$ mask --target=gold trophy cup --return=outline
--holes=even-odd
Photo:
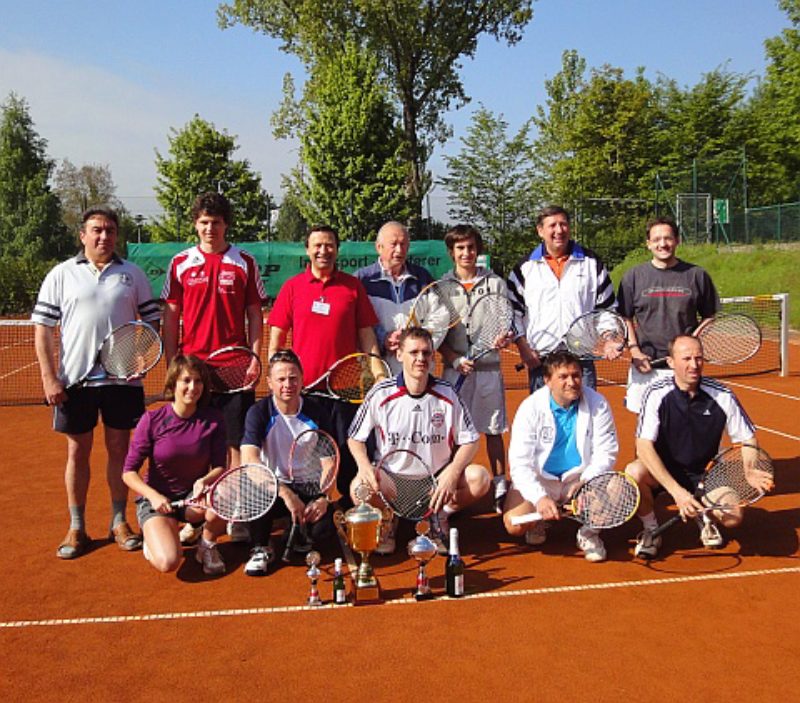
[[[369,560],[369,556],[378,546],[380,537],[383,511],[370,505],[366,502],[372,494],[371,489],[365,484],[360,484],[354,492],[359,504],[345,513],[339,512],[333,517],[341,537],[356,551],[362,556],[355,581],[355,605],[382,602],[379,584]]]

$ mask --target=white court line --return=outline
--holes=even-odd
[[[310,606],[306,605],[215,610],[111,616],[9,621],[0,622],[0,629],[62,626],[69,625],[107,624],[177,620],[197,618],[232,617],[256,615],[271,615],[295,612],[328,610],[355,606],[351,603],[345,606],[330,603],[322,606]],[[561,586],[488,592],[468,595],[457,600],[465,601],[489,598],[510,598],[524,596],[542,596],[554,594],[645,587],[779,575],[800,574],[800,567],[786,567],[782,568],[660,578],[643,580]],[[388,602],[384,605],[406,605],[418,602],[412,598],[403,598]],[[430,602],[453,600],[442,596]]]
[[[783,437],[797,441],[800,441],[800,437],[796,436],[776,430],[763,426],[755,425],[756,429]]]
[[[0,376],[0,380],[3,380],[16,374],[21,373],[32,367],[37,365],[37,362],[32,362],[28,364],[17,368],[7,373]]]
[[[740,383],[729,381],[731,380],[722,380],[726,385],[741,388],[752,391],[792,400],[800,400],[800,397],[769,390]]]

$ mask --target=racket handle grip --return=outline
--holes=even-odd
[[[293,521],[290,530],[282,556],[282,561],[285,563],[290,563],[292,551],[294,545],[297,529],[297,523]]]
[[[674,516],[659,526],[651,532],[651,537],[657,537],[677,523],[682,519],[680,514]]]
[[[516,515],[511,517],[511,525],[521,525],[535,522],[540,521],[544,519],[541,514],[536,512],[526,513],[527,514]]]

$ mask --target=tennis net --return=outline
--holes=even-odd
[[[723,366],[706,365],[706,375],[718,377],[775,373],[788,374],[788,294],[727,298],[722,301],[724,311],[744,313],[754,318],[762,329],[763,341],[761,349],[754,357],[739,365]],[[34,349],[34,324],[27,320],[7,320],[0,320],[0,405],[21,405],[43,403],[43,396],[39,371]],[[629,363],[627,354],[620,359],[614,362],[598,361],[598,374],[600,385],[625,384]],[[515,351],[506,351],[501,356],[505,384],[508,389],[527,389],[527,373],[514,370],[519,358]],[[166,366],[163,358],[145,379],[146,395],[155,395],[163,389]],[[267,355],[269,328],[265,324],[262,357]],[[267,392],[263,377],[257,394],[262,395]],[[266,358],[261,358],[266,368]]]

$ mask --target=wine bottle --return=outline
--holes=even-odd
[[[336,604],[345,604],[347,601],[347,595],[345,581],[342,572],[342,558],[336,558],[334,564],[333,597],[333,602]]]
[[[449,597],[455,598],[464,596],[464,562],[460,555],[458,539],[458,528],[450,528],[449,554],[446,566],[446,592]]]

